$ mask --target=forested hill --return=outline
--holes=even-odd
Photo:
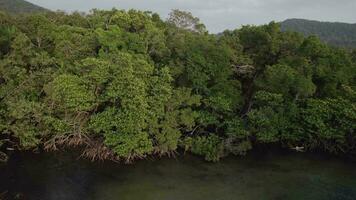
[[[281,22],[281,27],[283,31],[294,31],[302,33],[307,36],[312,35],[316,35],[320,37],[320,39],[332,45],[341,47],[356,48],[356,24],[352,24],[335,22],[323,22],[310,20],[298,19],[289,19]]]
[[[22,0],[0,0],[0,11],[5,11],[11,13],[26,13],[41,12],[48,11],[48,10],[42,7],[38,6],[26,1]]]

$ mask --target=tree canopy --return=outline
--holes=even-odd
[[[80,146],[84,155],[92,159],[107,159],[129,161],[151,155],[172,155],[180,149],[200,155],[210,161],[217,161],[228,154],[243,155],[258,145],[278,145],[285,148],[301,146],[310,151],[318,150],[333,153],[356,153],[356,61],[354,52],[328,46],[314,36],[304,37],[297,33],[281,31],[279,24],[273,22],[260,26],[247,26],[231,31],[226,31],[219,35],[209,34],[199,19],[187,12],[173,10],[166,22],[154,13],[135,10],[92,10],[89,14],[75,13],[69,14],[58,12],[11,16],[0,12],[0,149],[10,147],[22,150],[43,148],[49,150]]]

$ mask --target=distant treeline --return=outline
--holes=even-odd
[[[50,11],[46,9],[23,0],[0,0],[0,11],[8,12],[12,14],[28,13],[45,12]]]
[[[295,31],[303,34],[306,36],[316,35],[323,41],[331,45],[341,47],[352,48],[356,48],[356,20],[355,24],[351,24],[335,22],[334,23],[330,22],[322,22],[309,20],[297,19],[289,19],[281,23],[282,31]]]
[[[133,10],[114,10],[94,10],[88,14],[75,13],[69,14],[58,12],[12,16],[0,13],[0,145],[2,149],[11,148],[22,150],[42,148],[49,150],[81,146],[84,155],[92,159],[107,159],[129,161],[151,155],[172,155],[179,149],[203,156],[210,161],[217,161],[228,154],[243,155],[256,146],[278,145],[285,148],[302,147],[307,151],[320,151],[352,154],[356,152],[356,54],[347,50],[330,47],[314,36],[304,38],[301,34],[281,31],[279,24],[275,23],[259,26],[245,26],[239,29],[222,33],[219,37],[208,33],[204,25],[190,13],[177,10],[172,11],[168,20],[162,20],[157,14]]]

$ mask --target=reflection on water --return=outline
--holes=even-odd
[[[286,154],[274,153],[267,153],[238,158],[234,157],[227,158],[219,163],[208,163],[199,158],[187,155],[174,159],[165,158],[161,159],[139,161],[132,165],[124,165],[108,162],[91,163],[85,160],[78,159],[75,155],[69,153],[43,154],[26,154],[13,156],[7,165],[0,166],[0,193],[7,191],[9,198],[14,198],[36,200],[81,200],[85,199],[102,200],[206,200],[267,199],[278,200],[293,199],[352,200],[356,199],[356,165],[336,159],[313,155],[290,153]]]

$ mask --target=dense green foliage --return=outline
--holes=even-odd
[[[316,35],[323,41],[329,44],[334,46],[352,48],[356,48],[356,24],[352,24],[335,22],[322,22],[310,20],[298,19],[289,19],[281,22],[281,27],[283,31],[295,31],[303,34],[306,36]]]
[[[111,159],[128,161],[154,154],[163,155],[172,154],[179,148],[203,156],[208,160],[215,161],[228,154],[243,155],[249,150],[259,145],[279,145],[286,148],[302,146],[307,150],[319,150],[335,153],[356,153],[356,71],[355,54],[344,50],[327,46],[314,36],[305,38],[299,34],[281,31],[279,25],[273,22],[262,26],[245,26],[240,29],[225,32],[219,36],[208,33],[203,24],[189,13],[174,10],[167,21],[162,21],[157,14],[133,10],[126,11],[114,9],[110,11],[94,10],[89,14],[46,13],[21,16],[9,16],[0,12],[0,145],[21,150],[41,148],[54,149],[65,146],[82,146],[85,155],[95,159]]]
[[[45,12],[49,10],[33,4],[27,1],[23,0],[0,0],[0,9],[1,11],[5,11],[11,13],[30,13],[41,12]]]

